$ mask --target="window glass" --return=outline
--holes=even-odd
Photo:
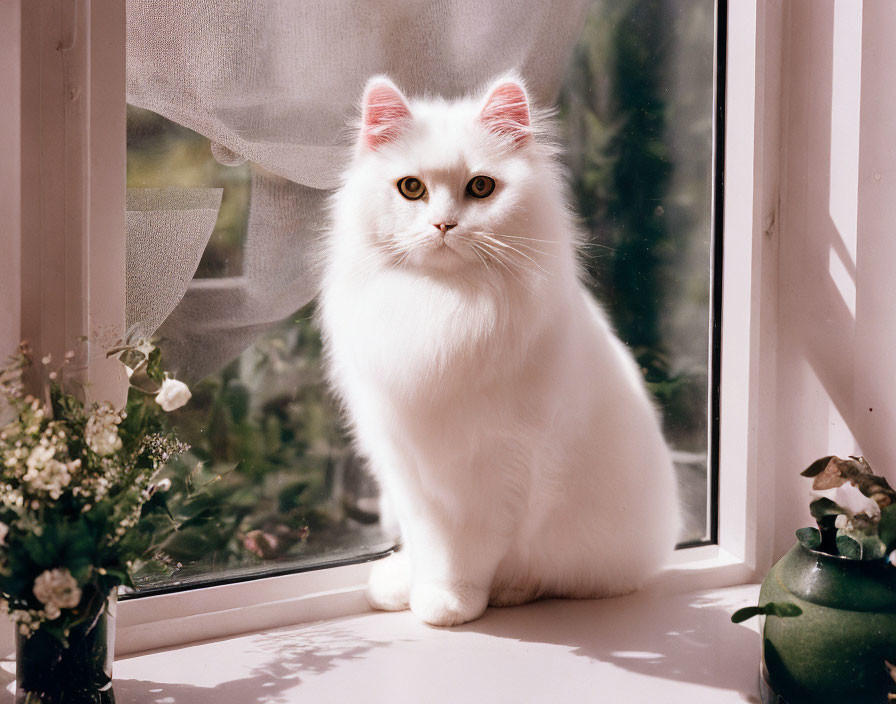
[[[566,133],[566,157],[577,209],[589,236],[585,254],[593,290],[610,315],[618,334],[632,348],[662,414],[666,436],[673,450],[679,481],[684,522],[681,542],[700,542],[711,535],[708,510],[710,449],[708,416],[710,384],[710,319],[713,203],[715,4],[712,0],[652,1],[593,2],[559,102]]]
[[[588,238],[584,254],[591,287],[608,312],[620,336],[631,346],[657,403],[677,463],[685,521],[681,542],[701,542],[709,537],[709,427],[713,165],[715,3],[710,0],[592,0],[570,57],[557,105],[573,200]],[[171,417],[191,450],[169,469],[173,517],[182,527],[158,552],[159,562],[144,566],[137,581],[143,591],[243,578],[376,555],[392,547],[377,526],[377,489],[354,452],[322,378],[320,337],[312,321],[313,302],[260,324],[234,326],[237,342],[227,354],[207,343],[193,348],[187,369],[194,399]],[[273,193],[290,201],[289,217],[301,218],[327,189],[296,187],[286,179],[211,142],[207,137],[149,110],[128,106],[128,189],[223,189],[213,229],[191,275],[188,298],[170,305],[196,305],[196,327],[201,334],[203,297],[250,296],[239,286],[249,270],[265,266],[252,231],[269,225],[260,214]],[[192,334],[192,329],[167,325],[159,330],[170,337]],[[280,260],[289,249],[278,242],[269,257]],[[129,259],[138,248],[129,235]]]
[[[270,328],[236,358],[192,385],[192,400],[169,416],[181,437],[192,449],[164,471],[173,479],[168,501],[181,529],[157,551],[158,562],[144,565],[136,581],[143,591],[284,572],[381,553],[393,546],[378,530],[376,488],[350,447],[337,410],[322,380],[320,335],[312,322],[312,303]],[[242,272],[251,190],[251,165],[226,166],[213,159],[208,139],[152,112],[128,106],[128,189],[187,188],[223,188],[221,204],[213,231],[196,270],[195,280],[232,279]]]

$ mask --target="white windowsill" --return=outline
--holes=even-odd
[[[424,626],[409,612],[392,613],[370,612],[123,657],[115,663],[115,691],[118,704],[206,704],[244,704],[248,702],[429,702],[648,702],[717,704],[755,702],[760,639],[753,623],[733,625],[728,618],[736,608],[756,603],[758,585],[744,585],[707,591],[665,595],[655,591],[599,601],[544,601],[510,609],[490,609],[482,619],[455,629],[438,629]],[[14,688],[8,661],[1,672],[9,692]]]

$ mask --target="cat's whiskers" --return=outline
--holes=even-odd
[[[536,255],[541,256],[556,258],[557,256],[556,254],[539,249],[526,244],[518,242],[512,243],[517,247],[527,251],[531,252]]]
[[[367,247],[363,255],[357,259],[356,264],[362,268],[378,269],[384,265],[401,266],[413,249],[405,247],[401,242],[393,240],[385,240],[375,233],[368,233],[373,244]]]
[[[579,246],[584,249],[591,248],[596,248],[605,249],[611,252],[615,252],[616,248],[600,243],[592,241],[588,241],[583,243]]]
[[[500,240],[484,232],[478,232],[477,234],[493,245],[499,247],[509,250],[526,259],[546,276],[550,274],[547,270],[532,257],[526,254],[516,247]]]
[[[541,255],[557,258],[557,253],[540,249],[526,243],[529,242],[535,242],[542,243],[553,246],[555,246],[559,243],[553,241],[540,239],[530,238],[504,234],[502,236],[504,239],[511,240],[518,246],[529,250]]]
[[[497,241],[503,244],[508,244],[503,240],[512,240],[516,246],[525,248],[540,254],[544,254],[548,256],[557,256],[555,254],[528,244],[528,242],[539,242],[552,245],[558,244],[549,240],[543,240],[532,238],[528,238],[514,235],[504,234],[498,236],[491,232],[477,230],[472,234]]]
[[[488,263],[487,256],[478,249],[475,244],[471,243],[471,249],[476,256],[483,265],[488,272],[491,272],[491,268]]]
[[[383,249],[387,250],[390,256],[390,263],[394,266],[400,268],[404,266],[409,258],[427,238],[424,234],[408,233],[394,233],[393,238],[383,244]]]
[[[551,240],[538,238],[527,237],[518,235],[510,234],[504,234],[501,236],[508,238],[516,239],[525,240],[536,242],[546,243],[553,244],[558,244],[555,240]]]
[[[491,253],[492,259],[503,267],[511,277],[515,280],[534,297],[538,298],[537,294],[518,276],[513,269],[505,260],[498,256],[496,252],[492,251]]]
[[[493,261],[502,266],[505,271],[533,296],[539,297],[518,275],[516,270],[533,275],[543,281],[547,278],[542,275],[526,267],[520,262],[514,259],[505,251],[499,250],[492,244],[487,241],[479,239],[475,244],[484,251]]]

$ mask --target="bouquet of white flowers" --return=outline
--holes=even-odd
[[[120,411],[105,402],[86,405],[65,386],[74,355],[70,353],[55,369],[47,356],[36,371],[44,381],[41,398],[23,392],[22,374],[33,365],[26,344],[0,373],[0,393],[12,411],[13,419],[0,430],[0,595],[16,623],[20,640],[17,677],[24,700],[38,702],[103,700],[72,697],[76,692],[111,689],[111,674],[102,667],[90,667],[92,660],[112,658],[97,641],[100,635],[105,639],[105,613],[109,608],[109,598],[118,585],[131,583],[129,572],[134,561],[153,550],[166,535],[159,525],[175,524],[166,514],[164,492],[171,481],[155,479],[161,466],[187,448],[164,426],[162,410],[176,409],[190,398],[188,387],[163,374],[159,350],[146,343],[120,345],[110,353],[126,365],[131,382],[126,407]]]

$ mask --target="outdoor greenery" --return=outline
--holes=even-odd
[[[708,355],[711,242],[714,12],[713,0],[594,0],[559,101],[570,183],[588,242],[584,254],[593,289],[608,311],[621,337],[633,348],[664,417],[666,433],[677,454],[687,525],[683,540],[706,536]],[[339,416],[321,380],[319,335],[312,323],[311,305],[281,323],[223,369],[194,386],[191,404],[172,415],[179,433],[193,447],[166,471],[173,484],[168,496],[173,516],[184,526],[159,552],[164,572],[145,570],[138,579],[143,588],[237,575],[244,571],[273,570],[383,549],[388,545],[376,530],[375,489],[347,442]],[[250,200],[251,165],[224,167],[212,158],[206,138],[146,111],[128,109],[128,187],[224,187],[224,195],[217,225],[195,276],[216,277],[240,275]]]
[[[337,411],[321,377],[320,337],[311,320],[311,305],[274,329],[221,371],[194,386],[192,402],[171,416],[182,437],[191,439],[191,449],[165,470],[172,483],[167,502],[180,528],[159,550],[161,571],[147,563],[138,580],[143,588],[198,581],[210,577],[236,576],[246,570],[278,571],[290,566],[343,559],[358,552],[374,553],[391,547],[376,530],[375,489],[348,445]]]
[[[602,0],[593,2],[561,96],[561,106],[571,184],[588,238],[584,254],[592,288],[610,315],[621,338],[632,348],[663,415],[666,436],[676,452],[685,522],[684,541],[706,536],[707,463],[712,189],[714,1],[677,2],[670,0]]]

